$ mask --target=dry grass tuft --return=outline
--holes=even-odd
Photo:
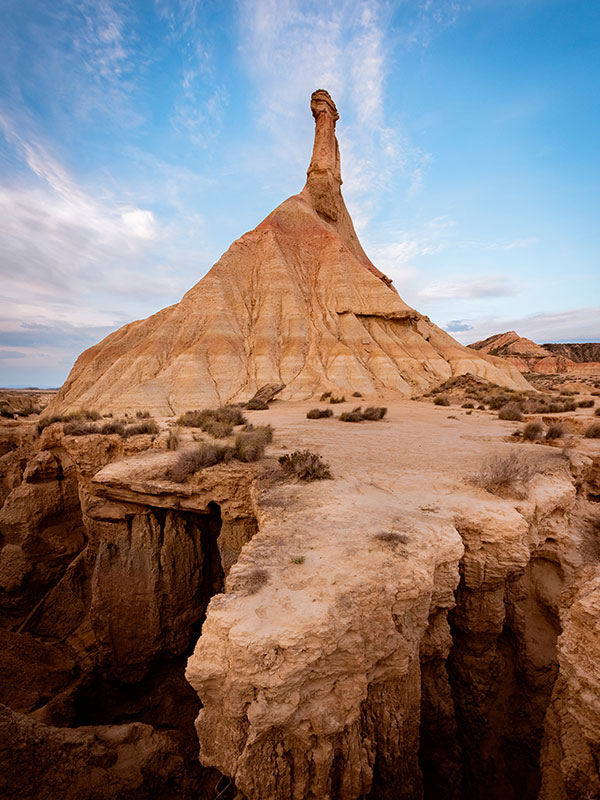
[[[137,410],[136,413],[136,418],[141,419],[150,419],[151,415],[149,411],[147,410]]]
[[[472,482],[477,486],[493,494],[501,494],[506,491],[516,491],[519,486],[527,482],[537,471],[536,467],[522,457],[521,453],[513,451],[506,454],[497,454],[489,456],[482,464],[479,470],[472,478]]]
[[[522,418],[522,414],[521,409],[518,403],[514,402],[509,402],[500,408],[498,415],[499,419],[503,420],[520,421]]]
[[[382,531],[375,534],[374,538],[380,541],[391,544],[406,544],[409,540],[407,535],[393,531]]]
[[[339,419],[344,422],[352,422],[357,423],[363,421],[362,411],[362,407],[357,407],[350,412],[344,412],[340,415]]]
[[[331,395],[328,401],[332,404],[339,404],[345,402],[345,396],[335,396]]]
[[[259,399],[254,399],[254,398],[249,401],[245,404],[246,409],[251,410],[268,410],[269,407],[267,402],[263,400]]]
[[[264,426],[257,426],[253,430],[237,434],[234,445],[233,452],[235,458],[240,461],[248,463],[257,461],[264,456],[266,446],[273,441],[273,428],[269,425]]]
[[[527,440],[534,441],[539,439],[542,437],[544,428],[540,422],[530,422],[525,425],[523,432],[523,438]]]
[[[434,405],[439,406],[450,406],[450,401],[448,397],[444,395],[439,395],[434,398],[433,403]]]
[[[210,442],[201,442],[197,447],[192,450],[187,450],[179,451],[176,461],[170,466],[167,472],[168,479],[179,483],[184,481],[187,477],[202,469],[209,467],[230,459],[233,455],[232,447]]]
[[[282,468],[287,475],[295,477],[300,480],[309,481],[327,479],[332,479],[332,477],[329,464],[324,461],[320,454],[308,450],[298,451],[280,457],[279,462]]]
[[[167,449],[173,451],[177,451],[179,448],[181,439],[181,435],[179,429],[169,431],[167,439]]]
[[[585,433],[585,438],[592,438],[596,439],[600,438],[600,423],[595,422],[590,425],[587,429]]]
[[[306,415],[307,419],[313,419],[328,418],[333,416],[333,412],[330,408],[324,409],[320,409],[316,408],[308,411]]]
[[[145,420],[145,421],[128,425],[121,435],[125,438],[144,434],[157,435],[160,431],[158,424],[153,420]]]
[[[63,430],[65,435],[80,436],[94,434],[101,432],[99,426],[91,422],[87,422],[82,420],[72,420],[72,421],[65,423]]]
[[[563,438],[565,431],[564,426],[559,423],[552,423],[549,427],[546,433],[545,438],[551,440],[556,439]]]
[[[362,418],[365,420],[381,420],[385,416],[387,412],[387,408],[383,407],[367,407],[362,414]]]
[[[244,591],[246,595],[255,595],[262,587],[268,583],[269,577],[268,571],[263,568],[255,568],[248,571],[241,576],[238,586]]]
[[[121,422],[112,420],[105,423],[101,426],[100,432],[105,435],[116,434],[123,436],[125,431],[125,426]]]

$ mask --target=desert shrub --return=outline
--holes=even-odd
[[[331,479],[332,477],[329,464],[325,462],[319,454],[306,449],[281,456],[279,462],[284,472],[290,476],[294,476],[300,480],[309,481],[325,479]]]
[[[490,397],[489,402],[489,406],[491,410],[500,410],[504,406],[509,403],[511,399],[509,395],[505,394],[500,394],[495,396]]]
[[[233,426],[228,423],[214,419],[208,419],[201,426],[203,431],[215,438],[226,438],[233,434]]]
[[[478,411],[479,410],[486,410],[486,406],[482,404],[481,404],[477,406]]]
[[[596,439],[600,438],[600,423],[592,423],[587,429],[585,433],[585,438],[592,438]]]
[[[498,417],[503,420],[520,421],[522,418],[522,413],[520,407],[517,403],[513,402],[509,402],[500,409],[498,413]]]
[[[450,406],[450,401],[448,397],[444,395],[439,395],[434,398],[433,403],[434,405],[439,406]]]
[[[233,454],[236,459],[243,462],[253,462],[261,459],[264,455],[266,446],[273,440],[273,428],[269,425],[264,426],[258,426],[251,431],[238,433],[235,439]]]
[[[145,420],[145,421],[128,425],[124,430],[124,431],[121,435],[125,438],[145,434],[155,435],[159,433],[160,429],[157,423],[153,420]]]
[[[571,390],[565,389],[563,389],[559,391],[559,395],[564,396],[572,396],[576,394],[577,392]]]
[[[345,412],[340,415],[339,419],[344,422],[360,422],[363,420],[362,411],[362,407],[357,407],[350,412]]]
[[[168,434],[167,441],[167,450],[175,451],[179,449],[181,437],[178,429],[174,430],[170,430]]]
[[[568,400],[563,403],[563,408],[562,410],[566,412],[576,410],[577,405],[575,401],[573,400]]]
[[[320,402],[324,402],[330,398],[332,393],[330,391],[323,393],[320,398]]]
[[[375,421],[380,420],[385,416],[387,412],[387,408],[383,407],[367,407],[362,413],[362,418],[365,420],[371,420]]]
[[[408,536],[404,534],[393,531],[382,531],[375,534],[374,538],[380,541],[390,544],[406,544],[408,541]]]
[[[593,397],[600,397],[600,391],[595,391],[591,392],[591,394]]]
[[[594,415],[596,416],[600,416],[600,408],[599,408],[595,410]]]
[[[541,438],[543,433],[543,425],[539,422],[530,422],[525,425],[522,435],[524,439],[529,440],[536,440]]]
[[[242,428],[242,430],[243,432],[247,432],[251,431],[255,429],[255,426],[251,423],[246,423]]]
[[[594,407],[595,403],[596,402],[592,399],[588,399],[590,400],[585,400],[577,402],[577,407],[580,408],[590,408]]]
[[[489,457],[483,462],[479,470],[472,478],[473,483],[491,493],[498,494],[506,490],[513,490],[519,485],[530,479],[535,472],[534,466],[523,458],[521,454],[513,451],[504,455],[496,454]]]
[[[147,410],[137,410],[136,413],[136,418],[141,419],[149,419],[151,415],[149,411]]]
[[[261,399],[256,399],[254,398],[247,402],[245,407],[249,410],[268,410],[269,407],[267,402]]]
[[[353,397],[362,398],[362,394],[360,392],[356,391],[352,394]]]
[[[341,396],[341,397],[331,395],[333,396],[330,396],[329,400],[331,404],[337,404],[345,402],[345,396]]]
[[[325,409],[320,409],[316,408],[308,411],[306,415],[307,419],[316,419],[332,417],[334,412],[329,408]]]
[[[555,403],[551,403],[547,406],[546,411],[549,413],[561,413],[564,409],[562,404]]]
[[[474,403],[470,402],[464,402],[461,407],[467,409],[471,409],[475,408],[475,407]]]
[[[238,406],[223,406],[216,409],[208,409],[188,411],[178,417],[177,424],[181,426],[194,427],[198,427],[206,430],[205,426],[217,422],[224,423],[233,426],[247,424],[247,420]]]
[[[299,565],[304,563],[305,561],[305,556],[294,556],[290,558],[291,563],[293,563]]]
[[[552,423],[547,430],[545,438],[548,439],[555,439],[562,438],[565,432],[564,427],[559,423]]]
[[[1,408],[3,409],[0,409],[0,416],[4,418],[8,418],[13,419],[15,415],[14,414],[13,412],[5,408]]]
[[[118,433],[121,437],[125,432],[125,427],[122,422],[120,422],[117,420],[110,420],[110,422],[105,422],[100,428],[100,433],[109,434],[114,433]]]
[[[63,430],[65,435],[80,436],[101,432],[99,426],[91,422],[86,422],[82,420],[72,420],[72,421],[65,423]]]
[[[236,580],[236,584],[234,587],[234,591],[239,587],[244,591],[246,595],[252,595],[258,592],[260,588],[267,584],[269,579],[269,572],[263,568],[254,568],[241,575],[239,583]]]
[[[182,482],[190,475],[202,469],[230,459],[232,456],[232,448],[228,446],[209,442],[201,442],[197,447],[192,450],[187,450],[179,451],[176,460],[169,468],[167,472],[167,477],[176,482]]]
[[[40,420],[37,426],[38,433],[40,433],[47,427],[53,424],[61,422],[68,422],[77,419],[81,419],[81,412],[72,412],[64,415],[51,415]]]

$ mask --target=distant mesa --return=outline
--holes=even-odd
[[[529,339],[520,336],[514,330],[504,333],[496,334],[486,339],[474,343],[468,346],[478,352],[502,358],[522,372],[532,372],[544,374],[567,374],[575,376],[600,375],[600,343],[575,343],[555,344],[551,343],[539,345]]]
[[[119,329],[80,355],[52,407],[53,412],[95,407],[118,412],[137,407],[148,409],[155,414],[173,414],[202,406],[247,400],[265,384],[286,384],[279,397],[292,400],[308,399],[327,391],[352,394],[356,390],[366,398],[391,394],[408,396],[455,375],[468,372],[517,389],[529,386],[513,364],[463,346],[400,299],[389,278],[370,261],[359,241],[341,193],[341,159],[335,131],[339,115],[330,94],[321,89],[311,96],[311,110],[315,120],[314,146],[304,189],[281,204],[257,227],[236,240],[209,272],[175,305]]]

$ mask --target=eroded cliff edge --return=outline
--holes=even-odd
[[[597,641],[600,580],[597,499],[600,494],[599,454],[564,455],[559,448],[523,446],[542,462],[524,497],[496,498],[464,481],[489,447],[490,429],[406,404],[390,410],[389,422],[342,430],[327,421],[301,424],[298,406],[283,407],[274,420],[277,433],[272,453],[318,443],[334,470],[335,480],[307,486],[267,481],[259,468],[214,467],[193,483],[176,486],[163,479],[169,454],[162,438],[123,442],[117,437],[64,437],[58,425],[36,438],[17,425],[4,464],[1,565],[3,616],[3,730],[12,750],[1,779],[26,768],[29,783],[1,787],[6,797],[196,797],[201,790],[209,797],[301,798],[575,798],[597,795],[600,722]]]

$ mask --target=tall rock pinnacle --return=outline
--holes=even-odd
[[[340,154],[335,132],[338,112],[329,94],[321,89],[312,94],[311,109],[316,122],[314,147],[303,191],[285,200],[255,228],[236,240],[214,266],[179,302],[142,321],[130,323],[81,354],[51,407],[52,412],[91,408],[119,413],[134,409],[147,409],[156,414],[174,415],[193,408],[247,400],[264,384],[286,384],[280,399],[299,400],[320,396],[325,390],[349,396],[358,390],[366,399],[390,394],[411,395],[451,376],[471,372],[508,387],[529,388],[517,369],[500,360],[464,347],[404,302],[388,278],[373,265],[361,246],[341,192]]]
[[[311,109],[315,122],[315,136],[312,157],[307,173],[307,180],[303,193],[308,196],[314,209],[324,221],[334,226],[338,234],[353,254],[362,264],[391,288],[392,280],[374,266],[364,251],[360,243],[341,193],[342,178],[339,147],[335,133],[336,123],[339,117],[335,104],[327,91],[320,88],[311,95]]]

